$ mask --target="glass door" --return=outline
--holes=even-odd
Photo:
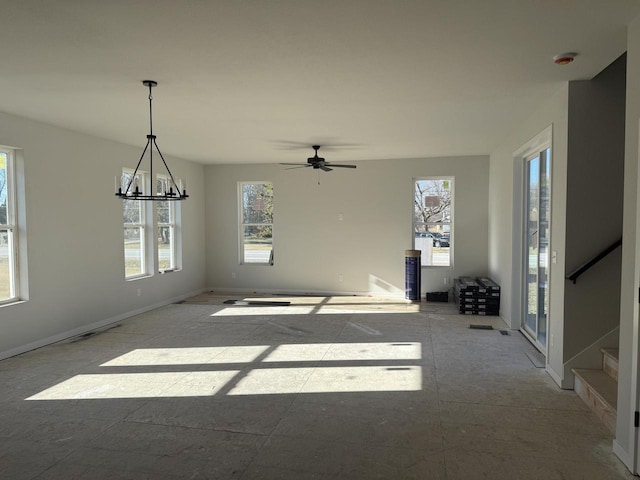
[[[523,331],[542,352],[546,353],[547,339],[549,263],[550,227],[550,187],[551,149],[547,148],[532,156],[527,158],[525,162],[525,211],[524,220],[525,246],[523,271],[525,272]]]

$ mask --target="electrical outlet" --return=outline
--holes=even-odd
[[[448,285],[450,281],[449,277],[444,277],[444,284],[447,285]]]
[[[339,282],[343,282],[344,278],[343,274],[339,274],[338,278],[339,280]]]
[[[338,215],[338,219],[339,221],[343,221],[344,220],[344,216],[343,213],[339,213]]]
[[[236,279],[236,272],[231,272],[231,277],[232,279]]]
[[[137,296],[141,296],[141,290],[139,287],[137,290]]]

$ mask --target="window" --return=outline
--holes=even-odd
[[[176,269],[176,233],[175,210],[175,201],[156,201],[155,206],[156,224],[158,240],[157,253],[157,258],[158,270],[162,272]],[[156,193],[161,194],[173,187],[173,183],[170,177],[160,176],[156,180]]]
[[[413,222],[414,240],[414,248],[422,251],[421,260],[423,266],[452,266],[453,226],[453,177],[437,177],[433,178],[416,179],[414,183],[414,218]]]
[[[265,182],[241,182],[239,190],[240,222],[240,263],[263,264],[273,265],[273,184]]]
[[[146,257],[146,228],[145,201],[133,200],[123,200],[124,216],[124,244],[125,278],[133,278],[147,274]],[[133,176],[133,172],[125,170],[122,175],[122,185],[127,186],[132,180]],[[143,175],[138,173],[133,181],[140,189],[144,194],[144,186]]]
[[[179,248],[180,244],[179,211],[175,201],[155,201],[125,200],[123,201],[124,215],[124,244],[125,278],[132,279],[148,275],[158,271],[162,273],[179,269]],[[133,179],[132,191],[137,187],[144,193],[148,186],[148,174],[139,172],[133,177],[133,170],[123,169],[121,182],[124,191]],[[171,187],[175,189],[175,185],[169,176],[159,174],[155,179],[156,194],[162,194]],[[181,185],[180,179],[176,179],[177,185]],[[156,232],[155,240],[152,232]]]
[[[17,237],[15,191],[14,160],[14,153],[11,149],[0,148],[0,303],[6,303],[16,300],[19,296],[17,279]]]

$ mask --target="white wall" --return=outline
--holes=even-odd
[[[620,317],[620,362],[618,388],[618,402],[616,436],[613,449],[629,468],[633,468],[633,460],[637,430],[633,426],[634,411],[638,409],[636,392],[638,371],[637,359],[638,351],[638,297],[640,262],[640,225],[638,221],[639,204],[638,185],[640,181],[638,168],[639,152],[638,132],[640,115],[640,16],[630,24],[628,30],[627,69],[626,131],[625,152],[624,185],[623,243],[622,252],[622,283]]]
[[[213,290],[365,293],[404,296],[404,250],[412,248],[413,177],[425,176],[455,176],[455,196],[454,269],[423,268],[422,291],[444,291],[452,285],[444,285],[444,277],[452,278],[462,275],[487,274],[488,156],[470,157],[362,161],[356,170],[338,169],[327,173],[304,169],[287,170],[279,165],[206,166],[207,254],[207,283]],[[237,185],[238,181],[271,181],[274,185],[274,266],[238,265],[238,236]],[[345,220],[337,220],[341,212]],[[338,281],[341,273],[345,281]]]
[[[183,224],[183,271],[125,282],[123,255],[122,201],[114,196],[114,179],[123,167],[134,167],[142,151],[143,143],[137,148],[111,142],[9,115],[0,114],[0,144],[22,149],[26,190],[26,232],[28,264],[28,302],[0,307],[0,359],[69,335],[80,333],[138,311],[202,289],[205,285],[204,254],[204,187],[202,166],[173,158],[167,159],[174,175],[188,180],[191,198],[181,203]]]
[[[552,175],[551,250],[557,251],[557,264],[551,266],[550,283],[549,334],[554,340],[548,347],[548,360],[550,372],[556,381],[562,378],[563,364],[562,347],[563,343],[564,291],[565,223],[567,168],[567,134],[568,84],[558,85],[556,93],[545,102],[527,119],[505,138],[503,142],[490,156],[489,240],[489,273],[502,286],[501,317],[513,328],[519,328],[521,324],[519,296],[521,291],[517,261],[520,257],[519,240],[520,225],[514,225],[514,213],[517,218],[520,206],[516,200],[520,195],[521,178],[514,159],[514,152],[552,124]]]

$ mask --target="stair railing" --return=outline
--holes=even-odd
[[[567,280],[571,280],[575,285],[576,282],[578,277],[579,277],[588,270],[616,249],[622,245],[622,237],[618,240],[610,245],[584,264],[569,275],[565,277]]]

